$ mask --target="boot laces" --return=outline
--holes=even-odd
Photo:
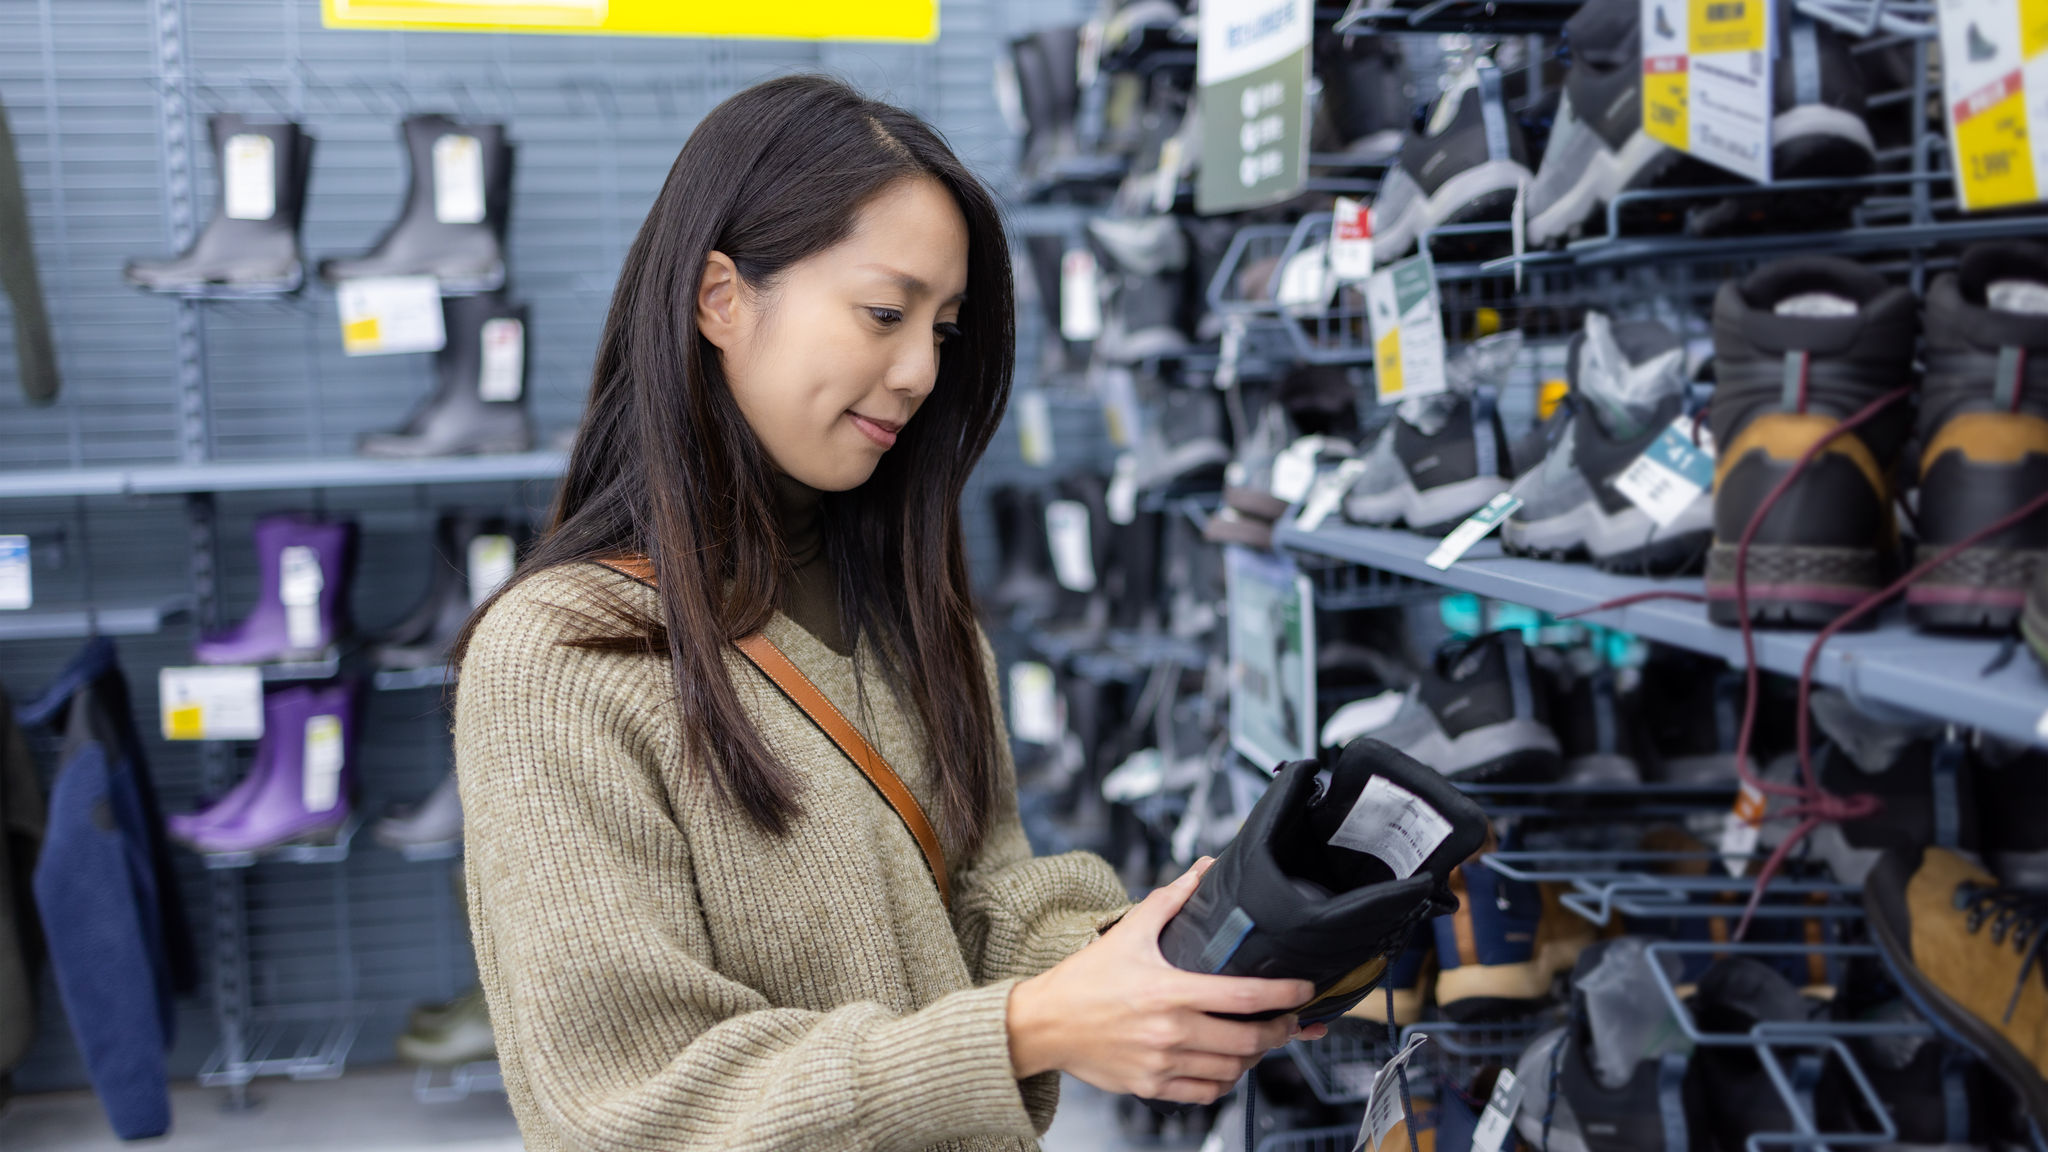
[[[2010,945],[2023,960],[2001,1022],[2010,1024],[2029,975],[2038,971],[2048,985],[2048,964],[2042,963],[2044,943],[2048,943],[2048,893],[1965,881],[1957,885],[1954,895],[1954,908],[1967,912],[1965,930],[1974,935],[1989,922],[1989,939],[1994,947]]]

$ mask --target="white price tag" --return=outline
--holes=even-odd
[[[1013,735],[1020,741],[1041,745],[1052,745],[1058,741],[1061,729],[1053,673],[1047,665],[1034,662],[1019,662],[1011,666],[1009,676],[1011,695],[1011,726]]]
[[[1220,390],[1228,390],[1237,383],[1239,366],[1245,329],[1244,317],[1234,315],[1227,318],[1219,342],[1219,362],[1213,378],[1214,387]]]
[[[2039,201],[2048,190],[2048,106],[2041,97],[2048,92],[2048,39],[2043,36],[2040,13],[2030,5],[1984,0],[1957,0],[1939,5],[1941,64],[1951,156],[1958,192],[1967,211]]]
[[[479,398],[487,402],[507,402],[519,400],[523,392],[525,349],[523,324],[518,318],[500,317],[485,321],[481,329],[481,363],[479,381]]]
[[[1056,579],[1061,586],[1075,592],[1088,593],[1095,589],[1097,580],[1092,554],[1092,540],[1088,507],[1078,501],[1056,500],[1046,506],[1046,524]]]
[[[1336,197],[1329,246],[1331,269],[1340,282],[1355,282],[1368,280],[1373,274],[1373,249],[1369,204],[1346,197]]]
[[[1319,477],[1311,489],[1295,522],[1296,527],[1303,531],[1314,531],[1339,505],[1343,498],[1367,468],[1367,462],[1359,457],[1344,461],[1335,469]]]
[[[276,204],[274,143],[268,136],[253,133],[231,135],[224,145],[223,213],[227,218],[246,220],[268,220],[275,214]]]
[[[1301,250],[1284,265],[1275,293],[1275,300],[1289,316],[1310,316],[1328,310],[1338,288],[1338,280],[1330,264],[1327,245],[1316,243]]]
[[[1106,496],[1107,513],[1111,523],[1118,525],[1129,525],[1135,521],[1138,490],[1136,456],[1126,451],[1117,457]]]
[[[1026,464],[1035,467],[1049,466],[1054,457],[1053,430],[1048,399],[1042,390],[1033,389],[1020,394],[1018,410],[1018,428],[1021,456]]]
[[[1755,0],[1725,0],[1699,5],[1641,0],[1642,99],[1643,131],[1648,137],[1758,182],[1771,180],[1771,128],[1773,117],[1773,4]]]
[[[1683,414],[1660,432],[1643,453],[1612,481],[1616,490],[1648,515],[1659,527],[1668,526],[1711,489],[1714,475],[1714,445],[1705,428],[1698,428],[1698,444],[1694,439],[1697,419]]]
[[[462,134],[447,134],[436,139],[432,147],[436,218],[442,223],[471,224],[483,222],[485,214],[483,163],[480,142],[474,137]]]
[[[1499,1073],[1494,1089],[1475,1127],[1470,1152],[1502,1152],[1512,1129],[1512,1122],[1523,1095],[1523,1087],[1512,1070],[1503,1068]]]
[[[1752,784],[1743,782],[1724,826],[1719,849],[1725,866],[1732,876],[1742,876],[1759,841],[1761,828],[1768,806],[1766,796]]]
[[[309,546],[296,545],[283,548],[280,560],[280,598],[286,610],[288,641],[293,649],[304,651],[324,647],[326,638],[319,611],[319,600],[324,587],[324,576],[317,551]]]
[[[1486,505],[1447,535],[1426,558],[1426,563],[1439,570],[1447,569],[1523,504],[1522,498],[1511,492],[1504,492],[1496,496]]]
[[[1066,250],[1062,258],[1060,292],[1060,332],[1064,339],[1077,342],[1095,340],[1102,331],[1102,317],[1097,263],[1092,253],[1083,247]]]
[[[1353,1151],[1358,1152],[1362,1149],[1379,1152],[1393,1133],[1404,1128],[1407,1121],[1403,1105],[1401,1087],[1401,1070],[1428,1039],[1427,1034],[1413,1033],[1406,1045],[1382,1066],[1375,1078],[1373,1088]],[[1397,1147],[1407,1148],[1405,1139]]]
[[[1128,368],[1106,367],[1091,375],[1102,402],[1106,428],[1112,445],[1122,448],[1133,445],[1142,418],[1134,374]]]
[[[502,534],[479,534],[470,541],[467,550],[467,580],[472,608],[479,606],[511,577],[516,564],[515,546],[511,536]]]
[[[30,608],[33,602],[29,540],[26,535],[0,535],[0,610],[17,610]]]
[[[1168,139],[1162,144],[1153,189],[1153,205],[1156,211],[1162,213],[1170,212],[1177,198],[1182,156],[1182,146],[1180,138],[1176,136]]]
[[[343,729],[341,718],[336,715],[317,715],[307,719],[304,731],[302,802],[306,813],[321,813],[333,809],[339,801],[340,777],[344,762]]]
[[[433,276],[377,277],[345,281],[336,288],[344,352],[352,356],[440,351],[446,339],[438,282]]]
[[[236,740],[259,739],[264,733],[261,671],[252,666],[203,666],[199,667],[164,667],[159,672],[160,721],[162,734],[166,740]]]
[[[1366,283],[1368,314],[1374,346],[1375,380],[1378,399],[1383,403],[1440,393],[1448,387],[1440,298],[1430,257],[1425,252],[1376,272]]]
[[[1275,497],[1288,504],[1298,503],[1307,493],[1315,477],[1317,456],[1324,440],[1320,435],[1309,435],[1298,439],[1280,452],[1274,460],[1270,490]]]

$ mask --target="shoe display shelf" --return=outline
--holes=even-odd
[[[199,856],[204,867],[213,871],[250,868],[260,862],[299,864],[339,864],[349,858],[355,836],[364,822],[358,814],[352,816],[324,842],[286,844],[255,851],[207,852]]]
[[[566,467],[566,453],[545,450],[516,454],[411,460],[344,458],[195,463],[111,468],[0,471],[0,498],[183,495],[303,489],[325,489],[555,480]]]
[[[1166,635],[1117,629],[1095,630],[1080,628],[1054,630],[1032,627],[1020,629],[1032,651],[1047,663],[1085,679],[1103,682],[1143,683],[1158,665],[1171,661],[1183,667],[1200,666],[1207,657],[1201,646]]]
[[[152,635],[185,618],[191,610],[190,597],[173,597],[149,604],[59,605],[15,611],[0,612],[0,641],[85,638],[97,635],[118,636]]]
[[[1357,1139],[1357,1125],[1350,1125],[1270,1133],[1259,1139],[1254,1152],[1352,1152]]]
[[[196,1077],[205,1087],[245,1088],[254,1078],[276,1076],[299,1080],[323,1080],[339,1078],[345,1070],[347,1058],[364,1021],[359,1012],[349,1010],[318,1016],[293,1013],[253,1012],[248,1031],[235,1045],[224,1045],[211,1056]]]
[[[424,1104],[446,1104],[458,1102],[480,1093],[503,1094],[505,1090],[500,1064],[497,1060],[471,1062],[451,1067],[421,1065],[416,1069],[413,1092],[415,1099]]]
[[[1580,5],[1576,0],[1352,0],[1334,27],[1340,32],[1443,32],[1556,33]],[[1909,36],[1933,36],[1936,5],[1924,0],[1795,0],[1795,10],[1858,36],[1881,32]]]
[[[1696,576],[1661,580],[1604,573],[1588,565],[1504,556],[1498,540],[1484,540],[1448,569],[1439,571],[1424,561],[1439,542],[1417,534],[1327,522],[1311,533],[1300,530],[1289,518],[1276,527],[1275,544],[1294,552],[1334,558],[1558,615],[1586,612],[1584,619],[1652,640],[1713,655],[1740,666],[1744,663],[1741,631],[1710,623],[1704,603],[1656,600],[1594,612],[1603,603],[1646,593],[1675,592],[1700,596],[1704,583]],[[2025,659],[2011,659],[1998,641],[1931,634],[1910,629],[1896,611],[1884,615],[1875,629],[1838,634],[1826,644],[1814,666],[1815,683],[1839,688],[1860,706],[1890,715],[1908,714],[1986,731],[2025,744],[2044,740],[2043,721],[2048,718],[2048,679]],[[1759,629],[1753,633],[1758,667],[1797,678],[1814,638],[1813,632]]]
[[[442,688],[454,683],[453,670],[445,663],[415,669],[381,669],[375,672],[372,679],[372,685],[376,691],[406,691],[430,688]]]

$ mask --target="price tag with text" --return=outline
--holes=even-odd
[[[252,666],[163,667],[159,674],[160,721],[162,734],[166,740],[247,740],[260,738],[264,733],[263,696],[260,670]]]
[[[1472,1152],[1501,1152],[1506,1147],[1512,1128],[1512,1123],[1523,1094],[1523,1088],[1513,1071],[1503,1068],[1500,1072],[1493,1091],[1475,1127],[1471,1145]]]
[[[1758,182],[1771,180],[1773,5],[1767,0],[1641,0],[1642,98],[1643,131],[1649,138]]]
[[[446,134],[436,139],[432,146],[436,217],[441,223],[472,224],[483,222],[486,212],[482,150],[478,138],[463,134]]]
[[[1089,512],[1085,504],[1070,499],[1049,502],[1045,512],[1048,537],[1057,583],[1074,592],[1087,593],[1095,590],[1097,578],[1094,562]]]
[[[1064,253],[1061,264],[1060,297],[1060,331],[1063,338],[1073,342],[1091,341],[1099,337],[1102,329],[1102,316],[1099,292],[1099,271],[1093,253],[1084,248],[1072,248]]]
[[[1353,1152],[1380,1152],[1383,1147],[1404,1149],[1408,1147],[1405,1139],[1390,1143],[1388,1138],[1407,1124],[1408,1118],[1401,1088],[1401,1071],[1423,1044],[1428,1042],[1428,1036],[1419,1032],[1411,1035],[1407,1044],[1381,1067],[1376,1077]]]
[[[30,608],[33,603],[29,539],[26,535],[0,535],[0,610],[17,610]]]
[[[1018,406],[1018,428],[1021,456],[1026,464],[1035,467],[1043,467],[1051,463],[1054,457],[1054,444],[1049,402],[1043,390],[1031,389],[1020,394]]]
[[[1512,492],[1503,492],[1450,532],[1426,558],[1427,565],[1440,570],[1446,570],[1523,505],[1523,499]]]
[[[512,402],[521,398],[525,376],[525,343],[523,322],[513,317],[499,317],[485,321],[481,329],[481,363],[479,383],[479,398],[487,402]]]
[[[269,137],[258,133],[231,134],[223,147],[223,215],[230,219],[251,220],[269,220],[275,213],[276,203],[274,143]]]
[[[1752,784],[1743,782],[1722,833],[1719,848],[1725,866],[1732,876],[1741,876],[1746,869],[1760,839],[1761,827],[1768,809],[1768,803],[1764,794]]]
[[[1011,726],[1013,734],[1018,740],[1039,745],[1050,745],[1058,742],[1061,729],[1053,673],[1046,664],[1022,661],[1011,666],[1009,676],[1011,695]]]
[[[472,608],[479,606],[510,578],[516,566],[516,551],[512,537],[503,534],[485,533],[472,538],[467,549],[467,580]]]
[[[340,778],[344,763],[344,744],[342,720],[339,715],[324,714],[309,717],[305,723],[302,768],[302,803],[307,813],[319,813],[331,810],[340,801]]]
[[[1370,207],[1368,203],[1346,197],[1336,197],[1333,213],[1329,250],[1330,267],[1339,281],[1354,282],[1368,280],[1374,271]]]
[[[2048,63],[2048,20],[2035,2],[2013,3],[2008,0],[1950,0],[1938,6],[1942,78],[1956,184],[1966,210],[1979,210],[2039,201],[2048,190]]]
[[[1373,345],[1377,398],[1384,403],[1440,393],[1448,387],[1445,369],[1445,345],[1440,298],[1430,257],[1425,252],[1375,272],[1365,287]]]
[[[438,282],[434,276],[408,276],[400,277],[376,277],[344,281],[336,288],[344,352],[351,356],[430,352],[441,350],[446,340]]]
[[[1714,446],[1710,435],[1693,416],[1682,415],[1666,426],[1637,459],[1613,479],[1614,489],[1646,513],[1659,527],[1667,527],[1711,490],[1714,476]]]

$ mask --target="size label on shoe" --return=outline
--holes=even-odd
[[[1077,342],[1094,340],[1101,335],[1102,321],[1098,267],[1093,253],[1083,247],[1066,250],[1062,258],[1059,309],[1061,334],[1064,339]]]
[[[1370,855],[1386,863],[1399,879],[1414,875],[1431,853],[1446,840],[1452,829],[1450,821],[1417,795],[1384,778],[1376,776],[1369,779],[1356,802],[1328,843]]]
[[[1375,272],[1365,287],[1373,345],[1377,398],[1383,403],[1442,393],[1448,386],[1445,370],[1445,346],[1440,299],[1430,255],[1422,253]]]
[[[480,143],[475,137],[462,134],[447,134],[436,139],[432,147],[432,155],[436,219],[443,223],[472,224],[483,222],[485,215],[483,162]]]
[[[1117,525],[1128,525],[1134,523],[1137,512],[1138,482],[1136,455],[1125,451],[1116,458],[1105,498],[1106,508],[1110,522]]]
[[[342,718],[336,715],[316,715],[307,720],[304,731],[302,790],[302,803],[306,812],[315,814],[330,811],[339,803],[340,776],[344,761]]]
[[[1405,1067],[1422,1045],[1429,1041],[1426,1033],[1413,1033],[1407,1044],[1382,1066],[1375,1082],[1352,1152],[1381,1152],[1383,1147],[1407,1149],[1406,1135],[1399,1141],[1391,1143],[1389,1139],[1396,1131],[1406,1131],[1406,1125],[1413,1122],[1403,1101],[1402,1074]]]
[[[353,356],[440,351],[446,340],[438,281],[432,276],[366,278],[341,282],[336,291],[344,353]]]
[[[1512,1122],[1523,1095],[1523,1087],[1512,1070],[1503,1068],[1499,1073],[1494,1089],[1475,1127],[1471,1147],[1472,1152],[1502,1152],[1512,1129]]]
[[[467,550],[467,583],[472,607],[478,607],[511,577],[516,565],[516,552],[512,538],[503,534],[479,534],[470,541]]]
[[[284,547],[280,559],[280,598],[286,610],[288,639],[292,649],[304,651],[324,647],[326,639],[319,614],[319,600],[324,587],[324,576],[316,550],[306,545]]]
[[[1017,411],[1020,454],[1026,464],[1035,467],[1046,467],[1054,459],[1054,441],[1049,402],[1043,391],[1034,388],[1019,395]]]
[[[1711,490],[1714,474],[1714,445],[1710,434],[1693,416],[1681,415],[1659,433],[1643,453],[1612,481],[1616,490],[1639,508],[1660,527],[1667,527]]]
[[[29,539],[26,535],[0,535],[0,610],[18,610],[30,608],[33,603]]]
[[[222,182],[223,213],[227,218],[246,220],[269,220],[276,212],[274,142],[267,136],[254,133],[230,135],[224,146]]]
[[[1092,555],[1092,540],[1089,511],[1086,505],[1078,501],[1060,500],[1048,503],[1045,514],[1048,537],[1057,582],[1063,587],[1079,593],[1089,593],[1095,589],[1097,578]]]
[[[481,347],[479,385],[479,398],[487,402],[511,402],[519,400],[523,392],[525,351],[523,323],[518,318],[500,317],[485,321],[481,328]]]
[[[1641,0],[1643,130],[1652,139],[1761,183],[1771,180],[1772,75],[1774,7],[1768,0]]]
[[[259,669],[252,666],[163,667],[159,674],[160,721],[162,734],[166,740],[257,740],[264,734],[262,682]]]
[[[1727,817],[1720,840],[1719,850],[1725,866],[1732,876],[1742,876],[1760,839],[1761,827],[1768,809],[1768,801],[1762,791],[1745,781],[1740,787],[1734,806]]]
[[[2048,189],[2048,95],[2048,13],[2036,2],[2013,3],[2008,0],[1953,0],[1938,6],[1943,83],[1956,185],[1966,210],[1979,210],[2038,201]]]
[[[1315,531],[1339,505],[1343,498],[1366,470],[1366,460],[1353,458],[1343,462],[1339,467],[1319,477],[1307,496],[1294,525],[1302,531]]]
[[[1035,662],[1021,661],[1012,665],[1009,672],[1011,703],[1011,730],[1017,740],[1040,745],[1051,745],[1058,741],[1061,728],[1053,674],[1047,665]]]
[[[1446,570],[1522,505],[1522,498],[1510,491],[1501,493],[1446,536],[1424,560],[1428,565],[1439,570]]]
[[[1374,272],[1369,203],[1345,197],[1336,197],[1329,246],[1329,261],[1332,272],[1340,282],[1356,282],[1368,280]]]

